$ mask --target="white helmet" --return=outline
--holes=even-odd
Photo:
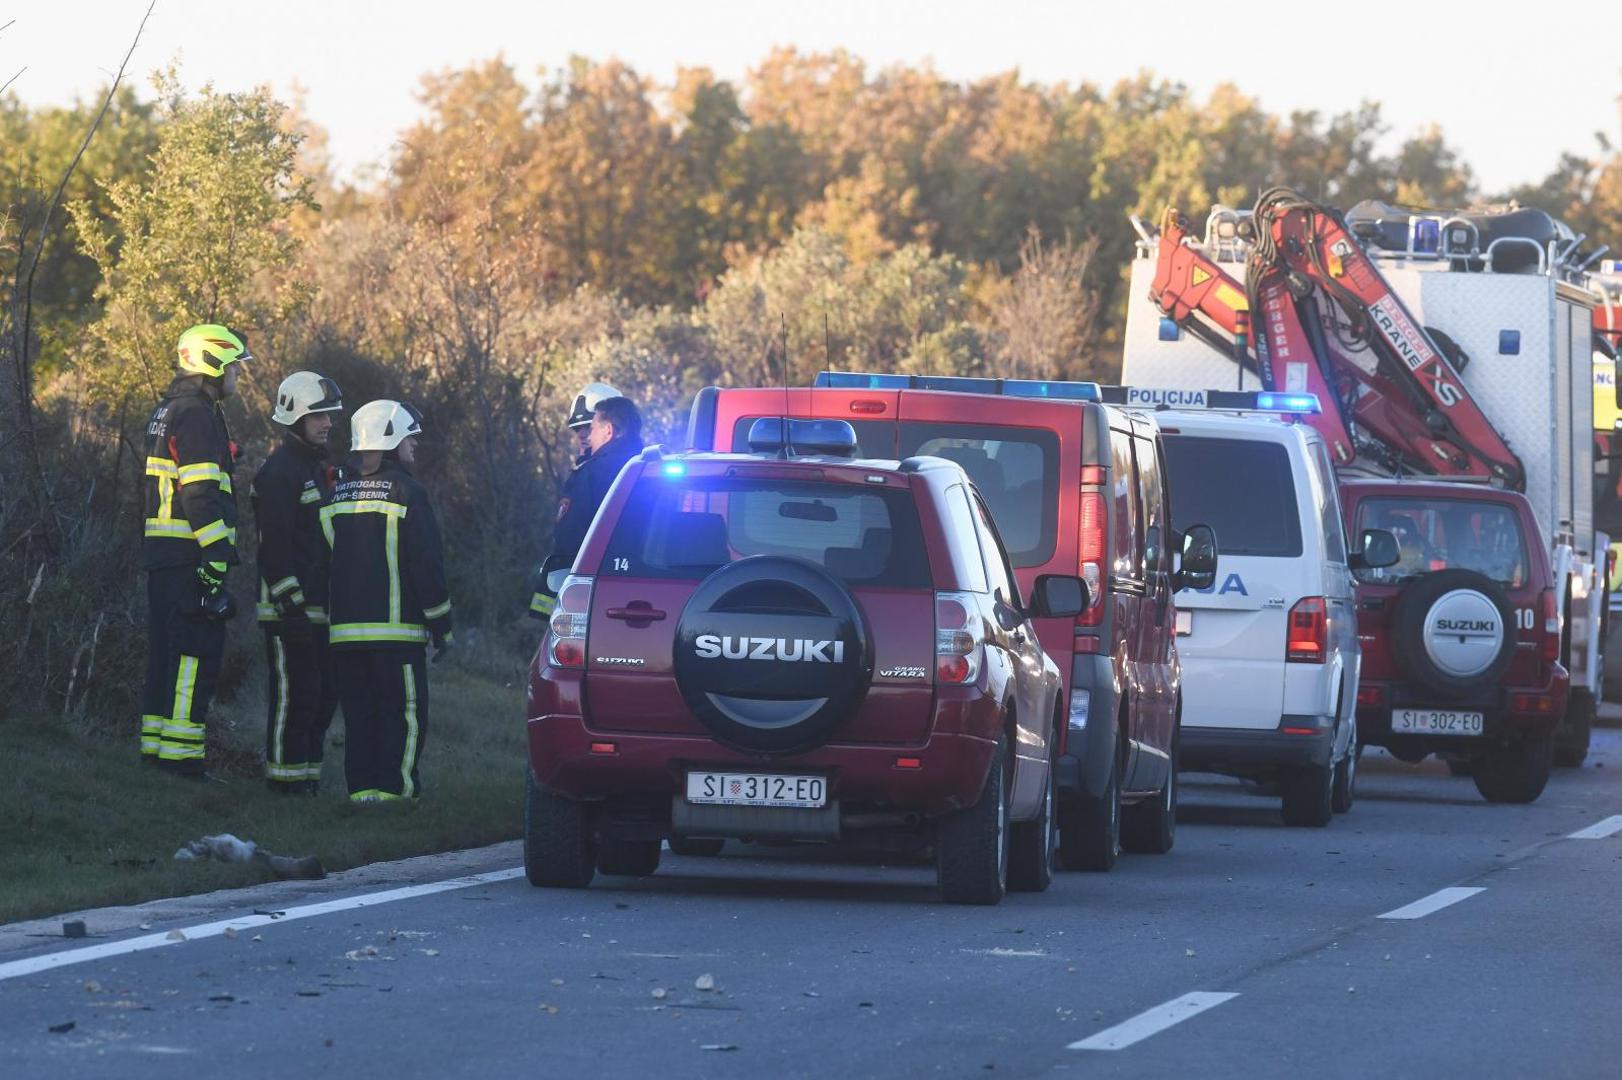
[[[592,382],[582,388],[575,399],[566,424],[571,428],[576,428],[589,425],[592,421],[596,407],[601,401],[623,395],[614,387],[606,383]]]
[[[420,412],[409,404],[386,399],[379,399],[360,406],[351,419],[351,450],[356,451],[387,451],[396,449],[405,439],[422,433]]]
[[[279,424],[290,427],[307,415],[342,410],[341,390],[334,381],[311,371],[297,371],[284,378],[278,389],[272,419]]]

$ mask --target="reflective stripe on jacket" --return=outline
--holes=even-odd
[[[237,564],[237,510],[231,474],[235,454],[220,405],[205,389],[206,376],[183,376],[175,378],[150,418],[146,431],[146,456],[143,483],[143,565],[148,569],[197,564],[206,556],[209,561]]]

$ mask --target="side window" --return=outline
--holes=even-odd
[[[1325,538],[1326,558],[1330,563],[1344,564],[1347,559],[1344,527],[1333,473],[1324,444],[1315,442],[1311,449],[1311,457],[1316,500]]]
[[[1161,470],[1154,440],[1135,436],[1133,440],[1139,479],[1139,494],[1144,524],[1144,554],[1146,571],[1153,572],[1167,570],[1167,517],[1161,478]]]
[[[984,564],[978,552],[978,530],[975,513],[971,508],[969,496],[964,486],[960,484],[951,486],[946,495],[946,508],[952,533],[960,541],[952,545],[952,556],[956,578],[966,590],[981,593],[989,591]]]
[[[984,556],[989,585],[993,592],[999,592],[1004,601],[1016,607],[1021,604],[1016,582],[1000,540],[983,501],[976,495],[973,502],[981,549]]]
[[[1110,479],[1114,504],[1114,525],[1111,549],[1111,577],[1137,580],[1141,575],[1142,530],[1139,515],[1139,498],[1130,435],[1112,429],[1110,434],[1112,459]]]

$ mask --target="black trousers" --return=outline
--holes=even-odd
[[[299,785],[320,780],[326,734],[337,706],[337,691],[332,671],[326,625],[311,625],[311,639],[303,642],[286,642],[277,628],[268,623],[264,634],[269,686],[265,760],[265,776],[273,785]]]
[[[351,800],[370,801],[419,796],[418,766],[427,735],[429,698],[426,674],[426,650],[420,646],[334,649],[333,664],[344,715],[344,772]]]
[[[215,687],[225,641],[225,623],[205,619],[199,611],[200,591],[194,567],[189,565],[148,570],[148,652],[141,727],[141,754],[171,769],[190,772],[201,771],[205,763],[205,720]]]

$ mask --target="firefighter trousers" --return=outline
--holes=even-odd
[[[426,671],[426,650],[419,646],[334,649],[333,663],[344,717],[344,771],[350,799],[361,803],[419,796],[418,766],[427,735],[429,698]]]
[[[201,772],[205,763],[205,720],[214,690],[225,641],[225,623],[206,619],[199,609],[200,593],[194,566],[180,566],[148,570],[148,653],[141,725],[141,751],[143,758],[181,772]]]
[[[279,630],[267,626],[264,634],[268,676],[268,706],[265,759],[265,776],[272,786],[294,791],[320,779],[326,734],[338,703],[325,625],[311,625],[308,641],[286,641]]]

